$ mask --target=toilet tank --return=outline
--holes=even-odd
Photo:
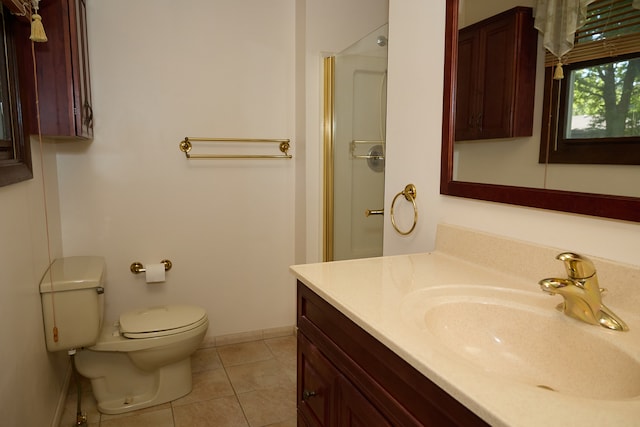
[[[88,256],[75,256],[56,259],[45,273],[40,284],[40,289],[46,345],[49,352],[62,351],[90,346],[96,343],[101,329],[104,310],[104,284],[106,269],[104,257]],[[55,332],[57,328],[57,339]]]

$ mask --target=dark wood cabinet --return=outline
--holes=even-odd
[[[314,345],[309,342],[303,335],[298,334],[298,370],[299,370],[297,387],[298,399],[298,410],[305,415],[306,425],[315,427],[333,425],[331,421],[337,399],[335,395],[337,378],[339,373]]]
[[[298,334],[298,358],[301,374],[299,375],[298,390],[299,399],[298,404],[299,417],[302,425],[317,427],[324,426],[377,426],[382,427],[391,425],[379,411],[367,400],[349,380],[345,378],[329,360],[322,353],[318,348],[308,341],[303,334]]]
[[[388,348],[345,316],[302,283],[298,281],[298,381],[297,388],[298,422],[299,426],[435,426],[488,426],[485,422],[445,392]]]
[[[387,427],[392,427],[392,425],[374,405],[348,380],[343,375],[338,378],[338,398],[340,403],[337,410],[338,418],[338,426],[349,427],[362,427],[366,426]]]
[[[43,135],[56,138],[76,138],[89,139],[93,137],[93,119],[87,37],[86,0],[41,0],[39,12],[48,38],[47,43],[34,43],[35,61],[37,65],[37,89],[40,112],[41,131]],[[27,109],[31,134],[37,134],[36,86],[34,82],[34,72],[31,54],[31,43],[28,38],[30,31],[29,25],[24,25],[21,31],[20,39],[25,53],[21,74],[30,94]]]
[[[517,7],[459,30],[458,48],[455,135],[455,140],[471,140],[519,137],[532,135],[537,51],[537,31],[534,27],[531,8]]]

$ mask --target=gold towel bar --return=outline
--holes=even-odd
[[[231,138],[194,138],[186,137],[179,144],[180,151],[184,152],[187,159],[274,159],[278,158],[291,159],[293,155],[287,154],[290,147],[290,139],[253,139]],[[283,155],[239,155],[232,154],[228,155],[222,154],[189,154],[192,147],[191,141],[225,142],[273,143],[279,143],[279,148]]]

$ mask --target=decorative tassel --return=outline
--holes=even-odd
[[[559,61],[555,68],[554,77],[555,80],[561,80],[565,77],[564,76],[562,65],[563,65],[561,61]]]
[[[35,12],[32,16],[31,31],[30,40],[37,42],[47,42],[48,40],[42,23],[42,19],[40,15]]]

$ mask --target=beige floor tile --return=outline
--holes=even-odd
[[[283,336],[213,348],[200,348],[192,357],[193,389],[190,394],[173,402],[123,414],[113,415],[99,414],[88,380],[82,379],[83,397],[82,410],[88,415],[89,427],[186,427],[211,426],[216,427],[239,426],[264,427],[292,427],[296,425],[295,391],[296,387],[296,336]],[[74,425],[76,406],[75,386],[71,385],[61,423],[62,427]]]
[[[217,348],[221,361],[225,367],[233,366],[241,364],[255,362],[270,359],[274,357],[272,353],[263,340],[219,347]]]
[[[271,424],[265,427],[297,427],[297,417],[293,417],[289,419],[281,422],[278,422]]]
[[[236,393],[245,393],[250,391],[259,390],[276,387],[290,387],[295,390],[295,381],[293,381],[284,367],[277,359],[271,359],[263,361],[227,367],[227,374]]]
[[[247,427],[248,425],[242,410],[235,396],[215,399],[174,407],[174,411],[175,427]]]
[[[171,408],[166,408],[143,413],[139,413],[129,416],[106,420],[101,421],[100,427],[174,427],[173,414]]]
[[[296,377],[296,370],[297,340],[295,336],[288,337],[285,337],[265,340],[265,343],[273,353],[275,358],[286,368],[286,372],[289,377],[295,381]]]
[[[193,374],[193,384],[192,391],[187,395],[172,402],[173,407],[201,401],[208,400],[225,396],[232,396],[234,392],[230,382],[224,369],[217,369],[199,372]]]
[[[238,398],[251,427],[257,427],[266,426],[288,420],[296,416],[296,404],[295,399],[296,395],[295,388],[285,387],[274,388],[254,391],[246,393],[238,394]]]
[[[264,341],[276,358],[283,360],[295,360],[296,356],[296,352],[297,340],[295,336],[288,336],[286,337],[282,337],[270,339]]]
[[[101,414],[101,418],[100,418],[102,422],[120,418],[135,416],[152,412],[156,412],[165,409],[171,409],[171,403],[165,403],[163,404],[157,405],[146,408],[119,414]]]
[[[192,364],[192,371],[193,373],[205,371],[206,370],[219,369],[223,367],[222,363],[215,348],[206,348],[197,350],[192,356],[191,360]]]

